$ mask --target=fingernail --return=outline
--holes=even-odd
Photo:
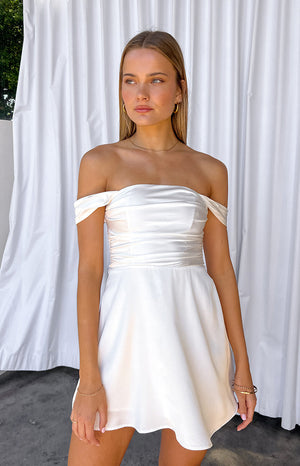
[[[103,434],[105,431],[105,427],[103,427],[101,431]]]
[[[242,414],[241,417],[244,422],[246,419],[246,415],[244,414]]]

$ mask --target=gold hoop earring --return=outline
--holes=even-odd
[[[178,111],[179,106],[177,102],[175,105],[175,108],[173,112],[175,115]]]
[[[126,110],[125,105],[123,102],[122,108],[124,113],[126,114]]]

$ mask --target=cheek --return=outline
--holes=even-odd
[[[160,106],[164,107],[167,110],[165,111],[173,110],[175,97],[177,96],[175,94],[171,89],[163,92],[158,92],[156,96],[156,99]]]
[[[173,92],[169,91],[170,92],[164,92],[159,94],[159,97],[162,102],[166,104],[168,103],[172,103],[174,99],[174,95]]]
[[[175,86],[170,85],[168,86],[158,86],[158,87],[154,89],[154,93],[156,96],[156,98],[164,102],[164,103],[171,102],[171,103],[175,100],[176,96],[176,90]]]
[[[131,100],[134,96],[133,88],[132,90],[130,87],[125,87],[127,88],[122,88],[122,97],[124,102]]]

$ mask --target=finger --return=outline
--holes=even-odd
[[[247,413],[246,400],[245,395],[243,395],[239,393],[237,393],[238,403],[238,413],[240,414],[242,421],[242,423],[238,425],[237,430],[239,431],[245,428],[245,426],[247,418]]]
[[[99,441],[96,438],[94,432],[94,425],[90,424],[87,424],[86,427],[86,438],[89,443],[93,445],[98,446],[100,445]]]
[[[243,422],[237,427],[238,432],[244,429],[252,422],[253,418],[256,401],[255,399],[252,399],[253,395],[251,395],[249,396],[251,397],[247,396],[246,401],[246,415],[244,420],[243,418]]]
[[[78,433],[78,427],[77,422],[72,422],[72,430],[77,437],[79,436]]]
[[[87,442],[86,437],[85,426],[84,422],[79,420],[78,425],[78,436],[80,440],[85,442],[86,444]]]
[[[256,397],[252,395],[251,395],[246,398],[247,409],[247,419],[251,420],[249,421],[252,422],[253,420],[254,412],[256,404]]]
[[[246,399],[244,395],[240,395],[239,393],[238,398],[238,412],[240,415],[243,421],[245,421],[247,416],[247,412]]]
[[[246,420],[241,423],[237,428],[238,431],[240,431],[244,429],[252,422],[251,418],[246,417]]]
[[[100,419],[99,426],[101,432],[104,433],[106,429],[105,428],[107,421],[107,409],[102,409],[99,414],[100,415]]]
[[[77,423],[76,414],[75,415],[74,410],[72,410],[70,417],[70,419],[72,423],[72,433],[73,431],[75,435],[78,436],[78,427]]]
[[[245,421],[244,419],[242,423],[238,425],[237,430],[240,431],[244,429],[251,423],[251,419],[247,417],[247,416],[246,414],[246,417]]]

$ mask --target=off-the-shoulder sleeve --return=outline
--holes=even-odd
[[[228,208],[223,205],[219,203],[208,197],[205,198],[205,199],[207,207],[210,209],[213,214],[217,217],[220,222],[227,226],[227,222]]]
[[[75,216],[75,220],[76,224],[77,224],[85,219],[90,215],[98,208],[107,205],[110,201],[115,191],[105,191],[107,192],[102,192],[86,196],[82,198],[78,199],[74,202]]]

